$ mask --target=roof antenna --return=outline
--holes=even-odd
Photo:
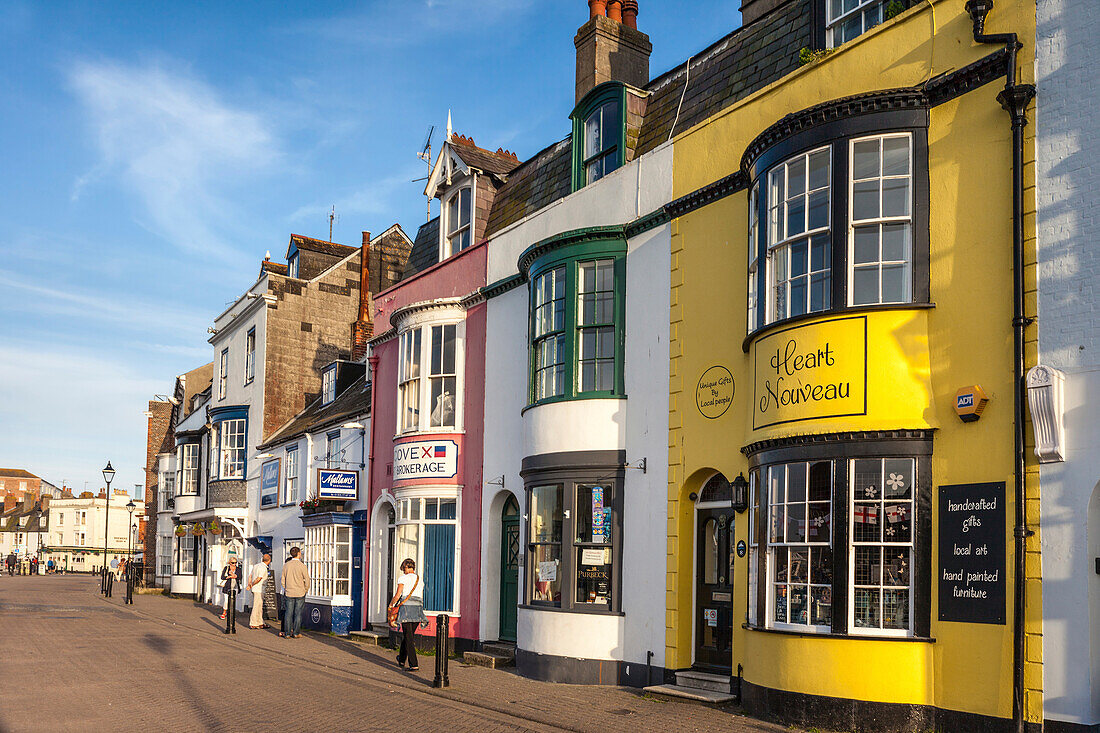
[[[339,216],[335,214],[335,209],[333,205],[328,216],[329,220],[329,242],[332,243],[333,235],[333,222],[339,220]]]
[[[430,128],[421,147],[421,150],[417,153],[417,157],[424,161],[428,167],[428,176],[412,180],[412,182],[417,182],[429,178],[431,174],[433,165],[432,160],[432,148],[431,144],[434,131],[434,124]],[[427,210],[426,221],[430,221],[431,217],[431,198],[426,196],[427,200]]]

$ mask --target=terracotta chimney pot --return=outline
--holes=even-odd
[[[590,19],[599,16],[606,16],[606,10],[607,0],[587,0],[590,8]]]
[[[621,23],[622,21],[622,0],[608,0],[607,7],[607,17],[613,21]]]
[[[637,0],[623,0],[622,8],[623,24],[633,29],[637,29],[638,4]]]

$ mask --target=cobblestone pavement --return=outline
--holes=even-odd
[[[0,578],[0,733],[28,731],[120,731],[143,730],[202,731],[330,730],[335,731],[550,731],[733,731],[737,733],[774,733],[788,729],[743,717],[730,710],[651,698],[631,689],[542,683],[522,678],[512,672],[467,666],[452,659],[449,689],[433,690],[434,657],[424,656],[420,673],[398,672],[392,651],[313,633],[292,640],[279,638],[273,630],[250,630],[245,615],[239,617],[237,635],[225,636],[215,608],[164,596],[135,596],[135,606],[123,606],[120,592],[108,601],[98,595],[98,581],[90,576],[65,576]]]

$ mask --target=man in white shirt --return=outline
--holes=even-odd
[[[248,588],[253,594],[253,602],[250,619],[250,629],[267,628],[263,620],[263,585],[268,576],[269,568],[272,559],[270,554],[264,554],[261,563],[254,565],[249,577]]]

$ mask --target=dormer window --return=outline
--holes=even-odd
[[[829,47],[834,48],[855,38],[882,22],[886,0],[828,0],[828,16],[826,33]]]
[[[626,89],[622,84],[608,82],[593,90],[578,104],[573,113],[573,189],[577,190],[602,178],[623,165],[625,161],[625,131],[623,113],[626,100]]]
[[[299,275],[299,260],[298,253],[294,252],[288,259],[288,276],[291,278],[298,279]]]
[[[469,185],[455,191],[445,204],[444,243],[442,259],[449,257],[469,247],[472,242],[472,189]]]
[[[326,405],[330,403],[335,399],[336,393],[336,370],[335,366],[331,366],[324,371],[322,375],[322,403]]]

